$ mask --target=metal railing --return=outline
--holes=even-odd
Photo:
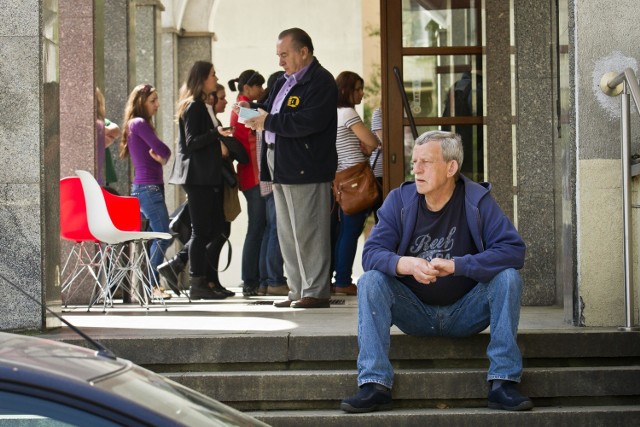
[[[636,107],[640,110],[640,89],[636,75],[631,68],[626,68],[620,75],[613,72],[604,74],[601,79],[600,88],[606,94],[613,97],[622,94],[621,99],[621,159],[622,173],[623,213],[624,233],[623,237],[624,257],[625,325],[617,329],[624,331],[640,331],[639,325],[633,325],[634,315],[633,274],[631,227],[631,166],[630,143],[631,139],[630,126],[631,107],[630,96],[632,96]]]

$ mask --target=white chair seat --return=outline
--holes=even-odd
[[[86,202],[87,216],[88,225],[92,235],[101,242],[109,246],[104,251],[109,254],[110,259],[107,284],[103,290],[103,298],[105,306],[110,301],[115,288],[119,287],[124,280],[127,273],[131,272],[142,281],[144,294],[140,294],[132,285],[131,291],[146,304],[147,300],[153,300],[153,288],[157,286],[155,282],[155,277],[150,270],[149,256],[143,246],[148,240],[157,239],[172,239],[172,234],[161,232],[126,231],[116,228],[111,219],[101,188],[96,180],[88,171],[76,170],[82,184]],[[124,249],[126,243],[132,243],[142,248],[138,253],[133,247],[128,255]],[[163,305],[165,300],[159,298]],[[146,270],[142,267],[146,265]],[[123,263],[123,259],[127,261]]]

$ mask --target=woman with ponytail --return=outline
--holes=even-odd
[[[238,164],[237,169],[239,180],[239,187],[247,201],[248,225],[243,247],[242,264],[243,296],[257,296],[260,283],[260,274],[259,270],[261,246],[266,226],[266,207],[265,200],[261,197],[259,183],[259,175],[256,151],[256,135],[252,130],[238,122],[238,114],[232,110],[230,124],[234,129],[234,135],[243,145],[249,156],[250,161],[246,164]],[[238,91],[237,103],[245,102],[250,103],[260,99],[264,91],[262,86],[265,82],[265,78],[255,70],[246,70],[237,78],[229,81],[229,88],[233,91]]]

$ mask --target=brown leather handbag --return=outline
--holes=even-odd
[[[333,191],[336,202],[339,204],[344,213],[350,215],[362,212],[373,207],[381,194],[379,186],[368,161],[364,161],[341,171],[337,172],[333,184]]]

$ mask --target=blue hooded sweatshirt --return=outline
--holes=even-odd
[[[520,269],[524,263],[526,245],[510,220],[503,212],[490,194],[491,185],[487,183],[476,183],[461,175],[465,188],[465,206],[467,223],[478,253],[454,258],[456,276],[464,276],[483,283],[490,281],[496,274],[509,268]],[[364,246],[362,262],[365,271],[376,270],[397,278],[396,266],[400,258],[406,254],[417,221],[420,197],[425,197],[417,192],[415,182],[405,182],[398,188],[391,191],[377,213],[379,221],[374,227]]]

